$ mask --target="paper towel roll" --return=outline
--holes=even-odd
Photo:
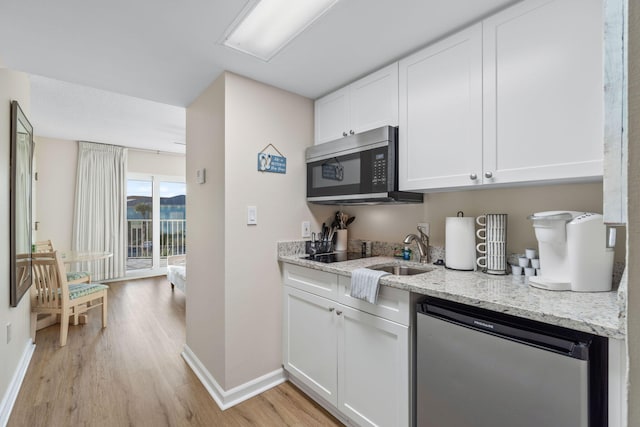
[[[445,265],[449,268],[459,270],[475,270],[476,264],[475,220],[475,217],[446,217],[445,230]]]

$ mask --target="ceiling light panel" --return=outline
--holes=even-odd
[[[285,46],[331,8],[339,0],[261,0],[253,7],[248,7],[243,15],[230,30],[224,40],[223,44],[237,50],[255,56],[267,62]]]

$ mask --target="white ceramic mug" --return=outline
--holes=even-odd
[[[478,252],[482,254],[486,254],[486,242],[482,242],[477,245],[476,246],[477,253]],[[481,248],[482,246],[482,250]]]
[[[486,230],[485,228],[481,228],[476,231],[476,235],[479,239],[484,240],[486,240]]]
[[[487,268],[487,258],[486,256],[482,256],[477,258],[476,262],[478,266],[484,269],[485,268]]]

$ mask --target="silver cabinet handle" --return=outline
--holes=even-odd
[[[342,313],[342,311],[338,310],[337,312],[336,310],[336,313],[339,317]]]
[[[336,309],[334,307],[330,307],[329,310],[331,312],[332,312]]]
[[[348,136],[349,135],[345,132],[342,133],[344,137]]]
[[[352,135],[353,135],[356,133],[352,130],[351,129],[349,133]]]
[[[493,175],[491,171],[487,171],[487,173],[486,171],[484,175],[485,177],[486,178],[492,178]]]
[[[469,180],[474,180],[474,181],[478,179],[478,178],[477,174],[473,173],[471,173],[469,177],[471,179]]]

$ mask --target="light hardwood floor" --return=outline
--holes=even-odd
[[[39,331],[36,337],[36,349],[8,423],[8,427],[37,426],[322,426],[343,425],[288,382],[225,411],[220,410],[180,355],[185,341],[185,297],[178,289],[172,292],[165,278],[152,278],[110,284],[108,328],[100,330],[100,312],[89,313],[88,325],[70,326],[67,347],[58,347],[59,326],[55,325]]]

